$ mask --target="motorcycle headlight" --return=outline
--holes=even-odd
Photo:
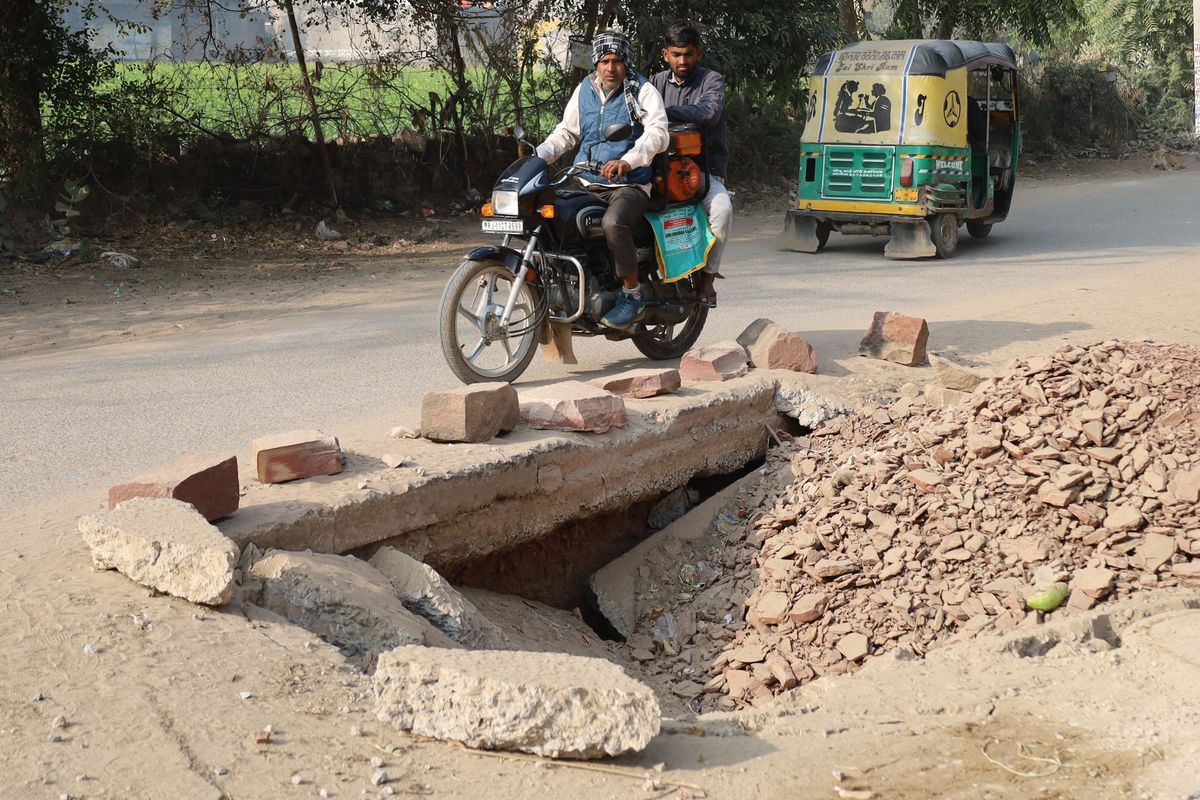
[[[492,197],[492,203],[494,210],[494,214],[500,216],[519,216],[518,203],[518,193],[515,191],[494,191]]]

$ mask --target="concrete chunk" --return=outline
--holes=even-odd
[[[501,648],[505,639],[497,627],[431,567],[392,547],[383,547],[372,556],[369,563],[388,578],[404,606],[427,620],[447,636],[462,645],[472,648]]]
[[[458,646],[429,622],[406,609],[386,576],[368,564],[353,556],[276,551],[270,551],[251,567],[252,576],[261,582],[258,594],[247,599],[284,617],[341,649],[346,656],[365,669],[370,669],[379,653],[403,644],[431,645],[435,647],[454,648]]]
[[[121,503],[114,511],[80,518],[79,530],[91,550],[94,565],[100,569],[115,569],[133,580],[164,593],[205,605],[223,605],[231,600],[234,568],[239,556],[238,548],[189,504],[170,498],[136,498]]]
[[[482,442],[490,440],[500,433],[511,431],[521,421],[517,392],[508,383],[490,382],[425,393],[422,404],[421,430],[424,437],[433,441],[450,442]]]
[[[661,712],[653,692],[607,661],[568,655],[501,651],[438,651],[408,645],[381,655],[373,678],[377,717],[394,728],[442,740],[457,741],[476,748],[525,752],[547,757],[598,758],[643,749],[660,730]]]
[[[159,498],[172,498],[190,504],[210,522],[232,515],[239,507],[239,485],[237,461],[235,454],[187,454],[170,467],[142,475],[110,488],[108,494],[108,510],[113,510],[118,504],[136,497]]]
[[[924,319],[893,312],[880,311],[875,313],[871,324],[868,328],[860,344],[858,355],[890,361],[907,366],[918,366],[925,361],[928,336],[928,326]]]
[[[618,374],[588,381],[589,384],[622,397],[635,398],[647,398],[673,392],[681,387],[681,379],[679,371],[674,369],[656,369],[646,368],[626,371]]]
[[[544,429],[602,433],[613,427],[623,427],[628,420],[623,400],[614,394],[580,381],[564,381],[558,383],[526,390],[519,394],[521,420],[530,427]]]
[[[816,373],[818,368],[817,358],[811,345],[798,335],[785,329],[770,319],[760,317],[750,324],[737,338],[737,343],[746,350],[754,367],[762,369],[782,369],[807,373]]]
[[[255,439],[252,443],[252,456],[259,480],[263,483],[278,483],[321,475],[332,475],[341,472],[342,467],[340,446],[337,439],[317,430],[303,430],[268,435]]]
[[[694,348],[682,357],[679,370],[682,379],[693,381],[723,381],[746,375],[749,370],[746,351],[737,342],[728,341]]]

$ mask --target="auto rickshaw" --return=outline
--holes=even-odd
[[[831,231],[891,237],[883,253],[890,258],[951,257],[957,249],[959,228],[965,223],[971,237],[986,238],[994,224],[1005,219],[1011,205],[1021,140],[1015,54],[1007,45],[955,40],[862,41],[821,57],[810,80],[806,120],[800,154],[796,196],[777,241],[779,248],[815,254],[824,247]]]

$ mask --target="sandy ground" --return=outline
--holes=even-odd
[[[95,573],[74,526],[78,516],[98,508],[94,494],[24,511],[0,523],[0,740],[1,800],[36,798],[246,798],[382,796],[386,788],[371,786],[371,757],[382,756],[396,796],[522,798],[789,797],[969,798],[1184,797],[1200,788],[1200,711],[1192,699],[1200,680],[1200,614],[1197,596],[1150,596],[1123,607],[1104,607],[1090,625],[1075,617],[1023,640],[984,638],[946,648],[920,663],[879,659],[855,674],[817,681],[763,712],[670,721],[645,752],[604,762],[604,772],[418,740],[381,727],[372,717],[369,679],[346,666],[334,648],[250,605],[208,611],[148,591],[113,573]],[[117,268],[80,266],[73,272],[3,272],[6,304],[0,338],[6,356],[123,337],[156,336],[309,307],[370,302],[378,281],[420,280],[420,258],[439,259],[463,246],[454,239],[409,246],[420,257],[380,278],[367,255],[357,260],[332,250],[232,278],[249,251],[181,271],[169,255],[156,258],[132,279]],[[1085,291],[997,299],[998,317],[1047,326],[1021,335],[971,341],[966,330],[955,341],[991,364],[1048,349],[1064,338],[1083,341],[1117,335],[1197,341],[1200,279],[1191,256],[1151,263],[1135,274],[1089,285]],[[128,296],[150,301],[137,330],[110,308],[114,279]],[[947,319],[987,319],[974,300],[963,299],[963,316]],[[274,729],[270,745],[255,745],[255,734],[268,724]]]

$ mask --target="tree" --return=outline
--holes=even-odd
[[[1076,0],[1066,0],[1060,3],[1041,3],[1028,0],[897,0],[892,29],[888,31],[889,38],[973,38],[987,40],[995,38],[1001,32],[1010,33],[1035,44],[1045,44],[1051,40],[1056,27],[1078,20],[1080,16],[1080,10]]]
[[[0,4],[0,182],[16,195],[28,198],[38,197],[45,192],[46,149],[43,136],[42,103],[68,105],[77,102],[110,74],[103,54],[92,50],[85,33],[69,31],[62,18],[66,0],[7,0]]]

